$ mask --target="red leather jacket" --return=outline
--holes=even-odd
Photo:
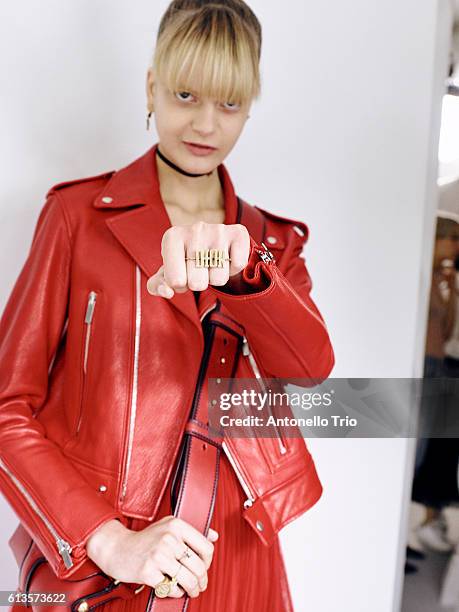
[[[103,522],[116,517],[126,524],[127,516],[153,521],[179,448],[195,388],[204,345],[201,320],[218,302],[222,313],[237,321],[245,330],[244,350],[235,377],[253,377],[257,364],[264,376],[326,379],[334,364],[334,355],[325,323],[310,296],[311,280],[301,255],[309,230],[301,221],[284,218],[254,206],[263,216],[265,242],[275,259],[251,235],[251,253],[242,277],[252,291],[238,294],[211,286],[201,295],[198,308],[192,292],[176,293],[171,300],[149,295],[145,282],[162,264],[160,240],[171,223],[161,199],[156,166],[155,146],[120,170],[53,186],[48,192],[37,223],[29,253],[5,307],[0,324],[0,489],[59,578],[68,578],[87,561],[86,540]],[[248,498],[241,511],[267,546],[283,526],[310,508],[323,491],[313,460],[302,438],[286,440],[287,452],[281,454],[277,439],[231,438],[225,448]],[[238,223],[241,205],[224,164],[217,167],[224,191],[226,223]],[[265,527],[261,533],[254,525],[261,519]]]

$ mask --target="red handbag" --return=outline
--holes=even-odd
[[[43,604],[37,599],[35,603],[29,593],[49,594],[53,602],[53,609],[71,610],[73,612],[85,612],[91,608],[116,598],[131,599],[146,586],[133,583],[126,583],[115,580],[106,574],[89,558],[70,578],[63,580],[57,577],[43,554],[25,528],[20,523],[8,542],[19,568],[19,583],[16,595],[17,603],[30,601],[25,607],[31,608],[35,612],[42,612]]]

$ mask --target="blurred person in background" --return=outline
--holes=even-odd
[[[449,344],[449,350],[457,351],[454,355],[446,352],[447,341],[451,339],[454,330],[458,333],[459,320],[458,313],[459,304],[457,299],[458,275],[455,265],[459,258],[459,223],[452,219],[438,216],[437,223],[433,262],[424,362],[424,378],[440,378],[452,375],[456,377],[459,372],[459,335],[454,342]],[[439,552],[450,552],[454,546],[447,536],[447,524],[442,510],[451,503],[459,501],[457,479],[459,444],[457,438],[434,438],[422,437],[418,441],[412,490],[412,500],[425,506],[425,514],[423,522],[416,528],[413,535],[422,547]],[[435,400],[431,396],[423,398],[422,412],[429,418],[439,406],[435,406]],[[414,559],[425,557],[417,548],[408,547],[407,554]],[[407,573],[417,570],[415,566],[407,563],[405,569]],[[438,402],[442,401],[438,395]]]

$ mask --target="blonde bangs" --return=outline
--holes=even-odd
[[[163,32],[158,41],[153,60],[153,67],[157,76],[172,91],[186,91],[215,99],[222,102],[238,103],[242,104],[259,97],[261,87],[258,63],[259,58],[255,39],[239,19],[230,18],[227,11],[201,11],[199,18],[195,15],[192,21],[186,11],[176,19],[175,27]]]

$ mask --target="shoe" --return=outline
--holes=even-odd
[[[406,553],[407,557],[418,560],[424,560],[426,556],[423,552],[417,549],[407,546],[406,549]]]
[[[454,544],[448,540],[445,531],[445,524],[443,520],[435,519],[419,526],[416,530],[416,535],[421,543],[428,548],[436,552],[450,552],[454,549]]]
[[[407,561],[405,561],[404,573],[405,575],[408,574],[416,573],[418,570],[417,566]]]

